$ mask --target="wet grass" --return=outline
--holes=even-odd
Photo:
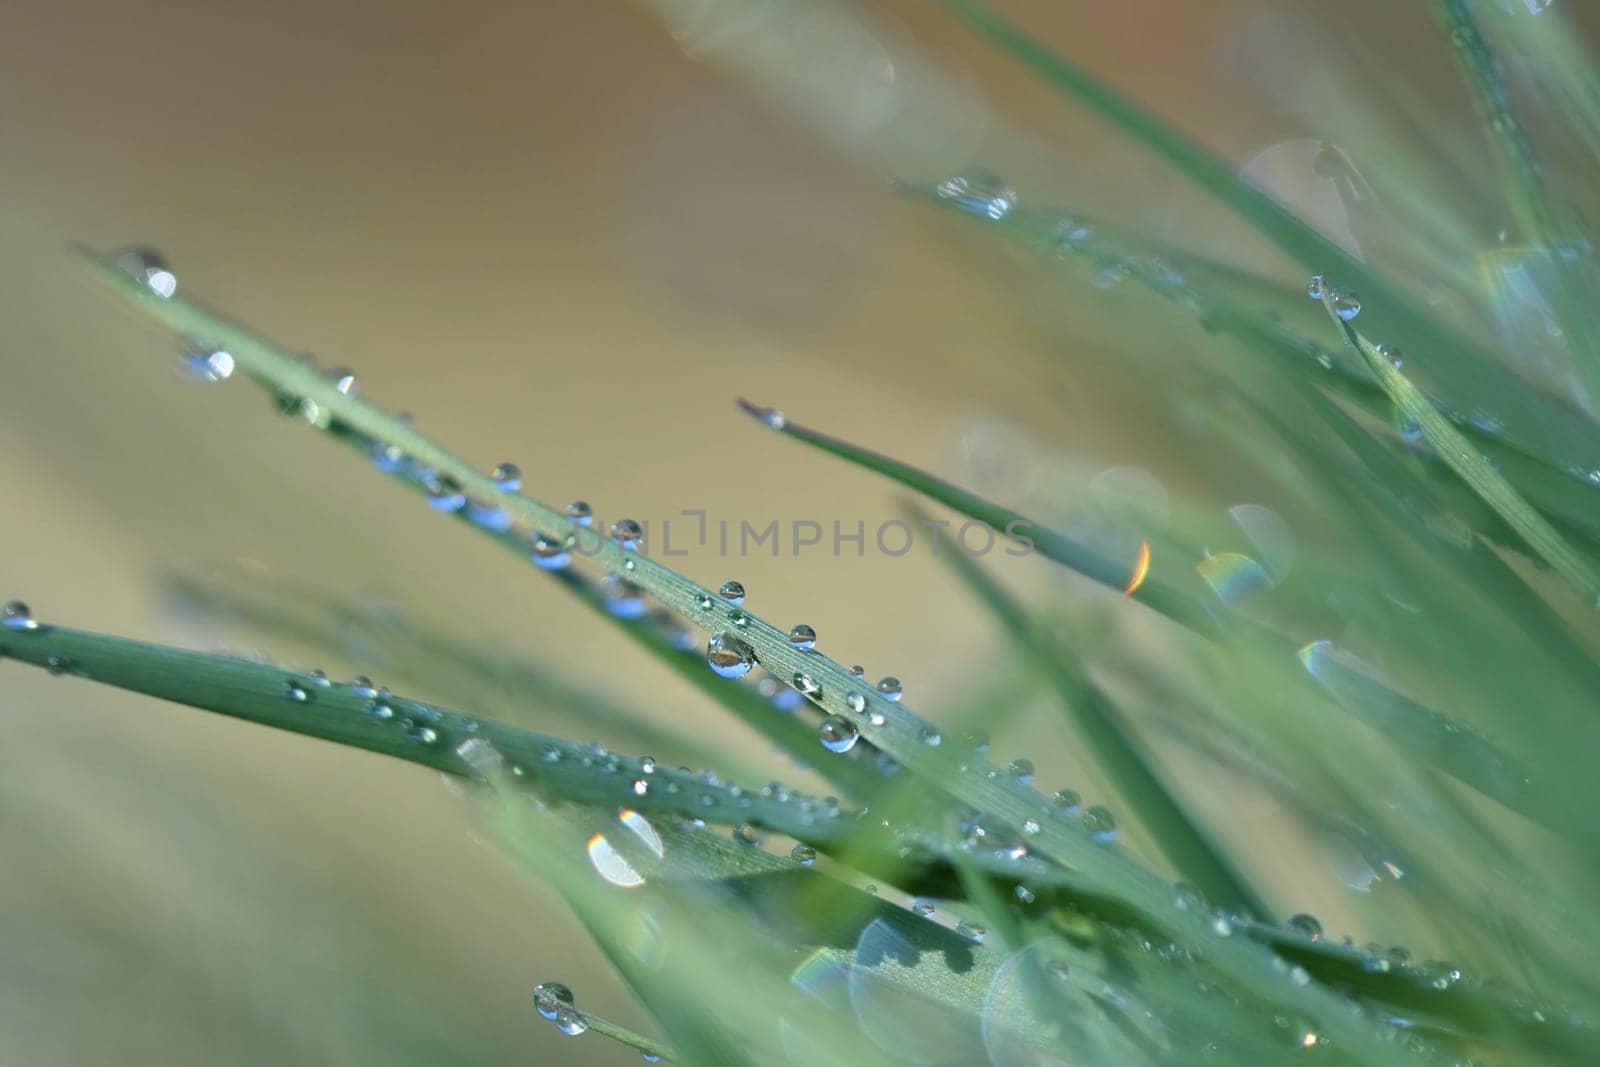
[[[0,654],[41,668],[420,764],[456,777],[482,823],[531,874],[554,886],[661,1028],[658,1040],[589,1015],[552,983],[529,1004],[567,1033],[602,1033],[647,1054],[694,1062],[1117,1062],[1562,1063],[1600,1059],[1600,1035],[1586,1011],[1600,989],[1589,903],[1600,884],[1600,833],[1594,829],[1600,518],[1592,244],[1541,165],[1496,48],[1514,49],[1583,145],[1600,146],[1595,74],[1569,35],[1548,36],[1557,14],[1439,0],[1440,48],[1456,50],[1526,256],[1553,264],[1549,293],[1528,295],[1571,371],[1555,380],[1527,375],[1511,292],[1491,276],[1470,292],[1476,316],[1426,299],[1427,242],[1385,259],[1327,235],[1229,164],[1018,26],[977,3],[944,6],[1022,67],[1160,158],[1301,269],[1300,278],[1167,244],[1017,189],[991,171],[898,176],[901,193],[1023,251],[1029,269],[1065,287],[1118,288],[1122,309],[1180,308],[1129,344],[1173,389],[1207,447],[1268,473],[1287,513],[1188,490],[1156,508],[1132,490],[1086,485],[1073,520],[1052,525],[904,459],[743,401],[764,427],[881,477],[925,507],[986,525],[1052,575],[1032,604],[945,539],[945,555],[976,613],[992,620],[1021,675],[984,689],[976,717],[1002,719],[1042,681],[1089,773],[1082,792],[1035,789],[1032,759],[991,759],[983,739],[956,735],[815,645],[813,633],[763,619],[736,588],[708,589],[654,558],[629,519],[596,530],[587,509],[526,495],[513,467],[482,471],[333,373],[193,298],[156,256],[82,254],[90,272],[184,342],[201,377],[250,379],[291,420],[325,434],[345,461],[376,471],[573,593],[572,610],[605,614],[633,654],[667,665],[717,714],[758,733],[838,795],[742,780],[711,751],[684,769],[309,672],[132,642],[6,609]],[[845,10],[778,3],[743,21],[729,8],[652,3],[676,32],[835,136],[809,56],[869,25]],[[586,694],[583,680],[526,664],[506,675],[615,722],[648,715]],[[315,647],[338,627],[244,598],[241,613]],[[1206,802],[1210,792],[1275,799],[1268,833]],[[1150,630],[1138,647],[1107,650],[1083,603]],[[1308,883],[1360,937],[1304,914]],[[483,656],[438,640],[436,658]],[[787,55],[794,69],[752,60]]]

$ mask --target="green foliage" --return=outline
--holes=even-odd
[[[1505,294],[1492,283],[1466,289],[1481,318],[1444,312],[1405,271],[1438,258],[1424,234],[1462,240],[1446,206],[1413,204],[1415,246],[1389,263],[1373,263],[1243,177],[1228,163],[984,5],[948,0],[957,19],[1180,174],[1307,274],[1327,316],[1265,266],[1180,247],[1022,195],[992,174],[900,175],[905,193],[1013,240],[1051,285],[1110,278],[1107,311],[1162,332],[1128,342],[1174,392],[1177,419],[1241,469],[1255,469],[1302,532],[1262,505],[1221,511],[1204,491],[1183,494],[1170,515],[1084,486],[1086,521],[1050,524],[911,464],[740,401],[763,424],[1030,546],[1052,569],[1036,605],[943,539],[943,556],[1028,678],[981,686],[978,717],[1004,719],[1041,678],[1103,804],[1034,789],[1028,760],[1002,764],[793,635],[642,552],[624,522],[606,532],[474,465],[285,347],[151,278],[145,263],[85,253],[91,271],[175,334],[224,352],[278,407],[525,559],[725,713],[837,790],[842,799],[730,783],[728,759],[532,658],[499,659],[435,633],[413,675],[440,684],[489,671],[573,723],[605,721],[696,755],[706,770],[675,770],[496,719],[257,662],[187,652],[37,622],[15,607],[0,628],[0,654],[47,669],[423,765],[459,779],[486,827],[526,870],[556,889],[660,1026],[664,1040],[637,1035],[546,992],[537,1006],[566,1031],[602,1033],[647,1054],[694,1062],[1258,1063],[1309,1057],[1346,1064],[1592,1062],[1600,1037],[1584,1009],[1600,992],[1590,902],[1600,886],[1600,834],[1594,826],[1600,584],[1600,446],[1593,248],[1538,162],[1493,45],[1522,51],[1591,151],[1600,146],[1600,77],[1571,37],[1465,0],[1438,0],[1438,17],[1500,160],[1500,186],[1533,260],[1551,265],[1548,312],[1568,361],[1565,394],[1517,365],[1518,335],[1491,337]],[[773,1],[753,7],[649,3],[675,31],[855,153],[863,142],[824,105],[838,91],[808,59],[867,32],[848,7]],[[324,647],[340,629],[336,603],[300,615],[274,600],[183,583],[186,596],[233,603],[255,626]],[[1362,947],[1296,912],[1309,883],[1372,942]],[[1209,792],[1276,804],[1268,833],[1218,813]],[[718,635],[748,679],[717,678],[689,634]],[[1113,643],[1090,606],[1143,639]],[[1279,850],[1334,866],[1297,877]],[[804,695],[791,712],[774,710],[773,691]]]

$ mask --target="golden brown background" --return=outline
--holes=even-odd
[[[280,421],[251,387],[188,387],[173,376],[170,342],[88,284],[65,255],[67,242],[155,244],[171,257],[183,285],[286,342],[357,369],[367,390],[486,465],[514,458],[535,496],[655,519],[689,506],[729,518],[881,521],[898,513],[884,484],[761,432],[733,410],[739,394],[971,483],[973,428],[1014,424],[1032,455],[1145,466],[1175,485],[1206,478],[1204,457],[1173,455],[1090,298],[1060,294],[946,216],[895,198],[884,181],[685,56],[657,24],[626,4],[63,3],[6,6],[0,57],[0,594],[26,597],[44,619],[204,647],[222,636],[167,609],[162,580],[172,572],[386,599],[407,614],[493,648],[528,651],[683,729],[722,731],[687,689],[619,644],[609,627],[315,437]],[[599,1038],[563,1039],[530,1010],[531,984],[562,977],[588,1008],[648,1027],[561,908],[470,835],[465,809],[429,772],[13,667],[0,665],[0,1038],[12,1063],[285,1063],[452,1062],[635,1061]],[[1321,89],[1265,43],[1277,32],[1395,69],[1446,102],[1457,90],[1419,4],[1125,1],[1006,4],[1045,37],[1237,160],[1308,129]],[[718,560],[700,551],[684,567],[703,582],[740,576],[765,617],[813,623],[834,654],[907,679],[910,703],[933,714],[994,637],[926,556]],[[876,9],[981,101],[949,163],[982,151],[996,128],[1031,130],[1041,148],[1018,164],[1026,192],[1140,219],[1156,233],[1221,225],[1193,212],[1177,181],[917,2]],[[1041,767],[1041,780],[1071,780],[1066,760]],[[347,674],[366,665],[331,653],[325,666]]]

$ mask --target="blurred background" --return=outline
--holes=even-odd
[[[91,285],[69,259],[68,243],[154,245],[171,259],[182,286],[287,344],[356,370],[366,392],[485,466],[515,460],[533,496],[656,521],[703,508],[712,520],[880,524],[901,514],[886,484],[764,432],[734,409],[740,395],[1051,517],[1104,471],[1228,504],[1257,498],[1251,473],[1209,461],[1203,436],[1185,430],[1114,294],[1067,286],[948,215],[896,196],[889,177],[938,178],[977,159],[998,166],[1027,194],[1123,219],[1149,235],[1230,248],[1269,273],[1275,263],[1165,171],[918,2],[873,5],[884,38],[855,38],[878,89],[842,80],[838,137],[702,64],[645,10],[622,3],[503,5],[60,2],[10,10],[0,42],[0,300],[0,591],[59,623],[405,681],[414,694],[637,751],[638,739],[585,722],[500,678],[402,673],[441,639],[551,672],[780,775],[787,769],[561,592],[273,411],[254,388],[183,383],[170,340]],[[648,1028],[561,905],[475,837],[466,807],[428,771],[18,668],[0,666],[0,944],[0,1030],[13,1063],[633,1063],[631,1051],[558,1034],[531,1010],[534,982],[565,980],[587,1008]],[[1341,237],[1360,238],[1293,146],[1340,101],[1338,77],[1403,76],[1416,98],[1469,131],[1475,118],[1421,5],[1250,0],[1005,3],[1001,9],[1305,207]],[[763,617],[814,624],[830,654],[906,680],[908,703],[935,718],[981,689],[997,636],[928,553],[722,557],[693,545],[679,568],[704,583],[741,578]],[[319,652],[176,588],[175,577],[335,620]],[[1045,785],[1074,780],[1073,760],[1024,709],[995,752],[1028,746]],[[1088,612],[1104,597],[1032,560],[1000,561],[995,572],[1037,599],[1066,586]]]

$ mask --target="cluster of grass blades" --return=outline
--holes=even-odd
[[[1052,795],[1034,787],[1031,760],[990,761],[985,736],[940,726],[910,709],[895,678],[875,682],[820,651],[810,626],[776,626],[748,608],[739,582],[707,588],[651,557],[643,528],[626,518],[598,531],[587,503],[554,506],[525,493],[511,463],[483,471],[365,396],[349,371],[324,369],[193,298],[155,253],[81,254],[90,272],[180,339],[195,377],[250,379],[275,405],[565,590],[835,794],[815,797],[706,751],[693,770],[394,694],[372,682],[129,641],[39,620],[19,601],[0,620],[0,655],[49,670],[412,762],[451,775],[511,856],[558,891],[662,1031],[653,1039],[590,1014],[558,980],[539,984],[531,1007],[568,1034],[605,1034],[650,1058],[695,1062],[1267,1063],[1306,1058],[1351,1064],[1596,1062],[1600,1035],[1585,1008],[1600,991],[1589,903],[1600,884],[1592,761],[1600,573],[1600,370],[1592,252],[1571,208],[1557,202],[1522,125],[1492,41],[1550,57],[1549,94],[1568,102],[1581,144],[1600,146],[1600,80],[1568,39],[1490,4],[1438,0],[1439,22],[1486,121],[1509,211],[1550,280],[1549,320],[1570,351],[1569,395],[1519,375],[1508,339],[1436,307],[1236,174],[1230,166],[984,6],[951,0],[953,15],[1178,171],[1302,269],[1310,289],[1024,196],[987,170],[899,181],[905,194],[1010,238],[1069,284],[1116,285],[1120,299],[1178,311],[1160,348],[1204,346],[1177,374],[1205,400],[1203,433],[1261,471],[1323,536],[1298,536],[1271,507],[1183,502],[1174,516],[1112,502],[1083,524],[1057,526],[770,408],[739,402],[763,426],[896,484],[917,522],[934,505],[1026,544],[1075,601],[1092,596],[1153,623],[1153,648],[1104,651],[1060,604],[1027,605],[947,539],[941,556],[1082,750],[1086,780]],[[738,13],[719,4],[648,3],[712,62],[726,62],[831,134],[814,71],[760,63],[780,37],[801,54],[858,25],[848,8],[777,1]],[[1207,808],[1208,774],[1225,765],[1233,789],[1273,800],[1269,834]],[[240,611],[315,648],[334,636],[327,624],[245,596]],[[507,678],[598,716],[581,684],[529,665],[500,665]],[[1295,895],[1320,878],[1334,883],[1340,920],[1366,931],[1359,943],[1307,915]],[[1311,877],[1285,878],[1292,857],[1334,857]],[[483,661],[440,635],[434,656]],[[657,724],[651,741],[696,751]],[[607,704],[616,722],[648,718]]]

